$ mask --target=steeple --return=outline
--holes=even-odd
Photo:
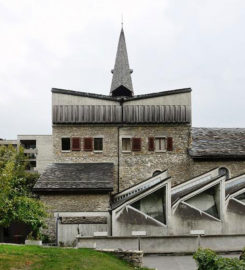
[[[129,64],[126,46],[125,37],[124,32],[122,27],[120,35],[119,40],[114,68],[111,72],[113,73],[113,76],[111,86],[110,95],[115,96],[132,96],[134,95],[132,82],[131,77],[131,73],[134,71],[129,68]]]

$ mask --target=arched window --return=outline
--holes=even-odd
[[[157,171],[154,171],[152,176],[155,176],[161,173],[161,171],[159,170],[155,170]]]
[[[222,167],[220,168],[219,169],[219,175],[222,176],[226,176],[226,179],[230,178],[229,177],[229,170],[227,168],[223,167]]]

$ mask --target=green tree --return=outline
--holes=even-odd
[[[40,229],[45,226],[45,219],[47,215],[45,207],[37,197],[32,193],[32,189],[38,177],[38,173],[29,173],[25,171],[27,163],[22,147],[18,150],[11,146],[1,146],[0,149],[0,226],[7,227],[14,222],[23,222],[31,226],[33,237],[38,237]]]

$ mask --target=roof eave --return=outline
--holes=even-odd
[[[69,90],[56,88],[52,88],[50,92],[55,93],[69,95],[80,96],[84,97],[100,99],[105,100],[117,101],[122,103],[125,102],[135,100],[152,98],[156,97],[172,95],[191,92],[193,90],[190,88],[186,88],[170,90],[145,94],[133,96],[132,97],[118,96],[104,95],[86,92],[82,92],[73,90]]]
[[[192,89],[190,88],[181,88],[183,89],[178,89],[163,91],[157,92],[146,94],[138,95],[131,97],[128,98],[123,101],[125,102],[133,100],[146,99],[156,97],[171,95],[186,93],[192,92]]]
[[[189,153],[190,157],[196,160],[203,160],[208,159],[217,160],[215,159],[224,160],[237,160],[237,159],[241,160],[245,160],[245,155],[227,155],[219,154],[215,154],[209,155],[211,154],[203,155],[193,154]]]
[[[103,193],[112,192],[113,190],[113,188],[102,188],[96,189],[92,188],[76,189],[72,188],[68,189],[56,188],[58,189],[48,188],[35,188],[34,187],[33,192],[38,194],[51,193],[85,193]]]

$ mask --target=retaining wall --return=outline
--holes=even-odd
[[[241,251],[245,246],[245,235],[205,235],[201,236],[195,235],[184,235],[180,236],[175,236],[153,237],[139,237],[141,238],[133,237],[77,237],[77,247],[80,248],[110,249],[135,250],[141,250],[145,253],[156,253],[160,254],[175,253],[194,253],[199,247],[208,248],[218,252],[222,252]]]

